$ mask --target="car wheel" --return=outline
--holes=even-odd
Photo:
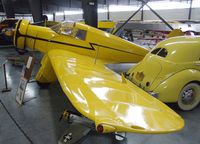
[[[188,111],[193,109],[199,104],[200,100],[200,85],[196,83],[190,83],[186,85],[181,91],[179,95],[178,101],[178,105],[181,110],[183,110]]]

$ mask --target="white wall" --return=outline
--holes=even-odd
[[[191,18],[194,20],[200,20],[200,8],[196,8],[192,10],[192,14]]]
[[[99,21],[106,20],[107,20],[107,13],[98,13],[98,19]]]
[[[111,12],[110,15],[110,20],[117,21],[123,20],[127,20],[134,12]],[[140,12],[139,12],[132,18],[135,20],[139,20],[140,18]]]
[[[75,15],[65,15],[66,20],[70,20],[74,21],[78,20],[82,20],[83,18],[82,14],[77,14]]]

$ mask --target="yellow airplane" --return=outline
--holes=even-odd
[[[184,125],[184,121],[181,117],[168,107],[138,87],[128,80],[112,71],[104,65],[108,63],[137,62],[141,61],[148,52],[148,50],[137,45],[122,39],[116,36],[81,23],[62,23],[56,26],[49,28],[32,25],[26,20],[19,20],[16,26],[14,36],[14,43],[18,49],[24,49],[27,47],[37,50],[45,54],[41,62],[41,66],[35,79],[40,83],[50,83],[58,80],[61,86],[63,91],[69,99],[73,106],[86,118],[94,122],[96,130],[101,133],[120,132],[149,133],[166,133],[178,131],[182,129]]]

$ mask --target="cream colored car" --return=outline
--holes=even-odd
[[[160,100],[164,102],[177,102],[179,107],[183,110],[191,110],[199,104],[200,100],[200,37],[174,37],[161,42],[150,52],[149,52],[141,62],[127,72],[127,78],[137,85],[143,89],[156,97]]]

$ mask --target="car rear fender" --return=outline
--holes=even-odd
[[[167,79],[162,82],[159,86],[155,88],[154,92],[157,93],[158,93],[158,99],[164,102],[177,102],[179,94],[182,88],[187,84],[194,81],[195,82],[200,83],[200,71],[195,69],[185,69],[187,70],[180,71],[171,76]]]

